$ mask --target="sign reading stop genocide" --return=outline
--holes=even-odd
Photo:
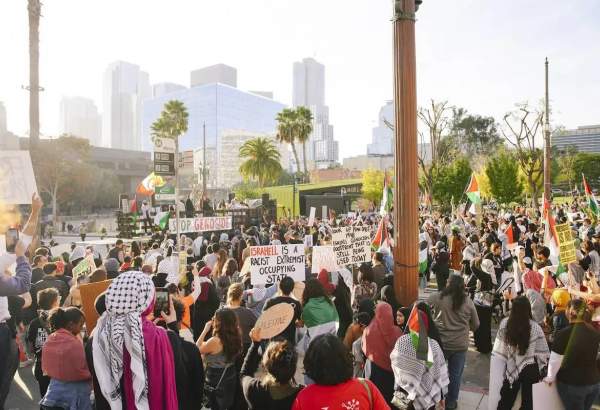
[[[252,285],[260,285],[275,284],[285,277],[290,276],[296,281],[305,281],[305,252],[303,244],[292,244],[290,245],[256,246],[250,247],[250,265],[251,281]]]
[[[232,217],[198,217],[196,218],[180,218],[179,222],[180,226],[180,232],[185,233],[230,230],[232,229]],[[176,232],[177,228],[175,217],[169,220],[169,230],[172,232]]]

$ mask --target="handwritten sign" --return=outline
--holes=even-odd
[[[262,339],[270,339],[280,334],[289,326],[294,317],[294,309],[292,305],[287,303],[279,303],[264,311],[256,322],[256,327],[260,329],[260,335]]]
[[[339,269],[335,252],[333,246],[317,246],[312,248],[312,260],[311,273],[319,273],[323,268],[329,272],[337,271]]]
[[[332,242],[337,261],[337,266],[343,266],[351,264],[358,264],[366,262],[370,262],[371,258],[370,245],[371,247],[371,232],[369,226],[348,226],[332,228]]]
[[[260,285],[273,284],[277,283],[286,276],[290,276],[296,281],[305,281],[305,252],[303,244],[294,244],[292,245],[284,245],[260,246],[250,247],[250,265],[251,281],[252,285]]]
[[[232,217],[198,217],[196,218],[180,218],[179,222],[180,226],[180,233],[187,233],[198,232],[213,231],[232,230]],[[171,218],[169,221],[169,230],[175,233],[177,229],[176,218]]]
[[[82,304],[82,309],[85,316],[86,328],[89,336],[95,326],[99,316],[95,308],[95,299],[108,288],[112,281],[112,280],[79,285]]]
[[[575,242],[573,238],[569,224],[559,224],[554,226],[558,236],[560,260],[561,264],[566,265],[569,263],[577,261]]]
[[[72,271],[73,279],[75,282],[79,276],[87,276],[91,275],[96,268],[96,266],[92,255],[87,255],[84,259],[80,261],[77,265]]]
[[[29,151],[11,150],[0,150],[0,203],[7,204],[31,204],[32,200],[32,194],[37,191],[37,187]]]
[[[311,207],[310,210],[309,218],[308,222],[308,226],[311,227],[313,226],[316,214],[316,209],[315,207]]]

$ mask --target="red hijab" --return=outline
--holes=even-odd
[[[326,291],[328,295],[331,295],[335,290],[335,285],[334,285],[330,282],[329,281],[329,275],[327,269],[323,269],[319,272],[318,277],[318,281],[322,284]]]
[[[364,331],[362,337],[362,349],[368,359],[380,367],[388,371],[392,371],[390,357],[392,351],[397,340],[402,334],[401,328],[395,325],[392,307],[388,303],[380,302],[376,304],[375,312],[375,316],[369,325]]]
[[[206,302],[208,300],[209,288],[211,284],[211,283],[207,282],[203,282],[201,285],[201,292],[198,298],[198,300],[202,302]],[[199,271],[199,276],[202,277],[210,277],[212,270],[206,266]]]

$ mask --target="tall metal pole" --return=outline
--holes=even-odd
[[[30,140],[29,139],[30,148],[34,148],[38,145],[39,139],[39,93],[41,89],[39,85],[39,23],[41,15],[41,4],[40,0],[28,0],[29,31],[29,43],[30,63],[29,86],[25,88],[29,89],[29,120],[30,128],[29,132]]]
[[[178,136],[175,140],[175,148],[176,146],[175,155],[175,203],[176,225],[176,233],[177,237],[176,238],[177,250],[181,252],[180,233],[179,208],[179,164],[180,160],[179,155],[179,151]]]
[[[205,123],[203,123],[203,153],[202,174],[202,208],[204,204],[204,200],[206,193],[206,130]]]
[[[547,57],[545,60],[545,102],[544,127],[544,200],[550,203],[551,199],[551,135],[549,117],[550,108],[549,101],[549,83],[548,79],[549,65]]]
[[[406,306],[418,299],[418,186],[416,73],[415,26],[415,14],[419,0],[394,0],[393,30],[394,34],[394,91],[395,113],[395,177],[394,208],[395,246],[393,250],[394,258],[394,289],[399,302]]]

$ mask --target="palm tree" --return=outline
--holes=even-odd
[[[282,168],[280,162],[280,154],[273,142],[266,138],[257,137],[244,143],[240,148],[238,157],[246,159],[239,168],[241,174],[247,179],[251,177],[257,179],[260,188],[263,188],[266,182],[276,180],[282,172]]]
[[[294,124],[296,116],[296,112],[292,109],[286,108],[276,115],[277,126],[277,133],[276,137],[279,142],[287,143],[291,146],[298,171],[301,165],[300,164],[297,152],[295,145],[295,139]]]
[[[295,134],[295,138],[298,142],[302,143],[303,155],[303,160],[304,172],[305,176],[308,176],[307,162],[306,155],[306,144],[313,130],[313,123],[312,125],[313,117],[312,113],[307,107],[301,106],[296,108]]]
[[[152,142],[156,138],[168,138],[177,140],[179,136],[183,135],[188,129],[188,114],[187,109],[181,100],[171,100],[166,103],[160,117],[151,125]]]
[[[40,90],[39,83],[39,24],[41,13],[41,4],[40,0],[28,0],[29,35],[30,75],[29,83],[30,101],[29,107],[30,137],[30,148],[35,148],[39,141],[39,94]]]

